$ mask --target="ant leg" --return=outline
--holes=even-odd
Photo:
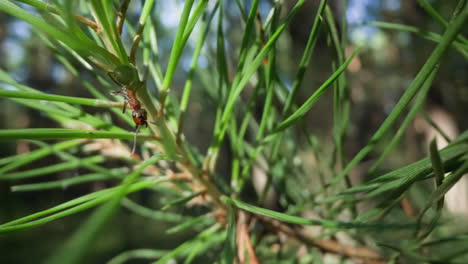
[[[122,108],[122,113],[125,113],[127,105],[127,102],[124,101],[123,110]]]
[[[112,95],[117,96],[123,96],[124,100],[123,110],[122,113],[125,113],[128,102],[128,96],[125,89],[122,89],[118,91],[111,92]]]
[[[120,36],[122,33],[123,26],[125,19],[126,14],[130,1],[131,0],[124,0],[120,8],[120,12],[119,10],[116,15],[117,16],[117,20],[116,25],[118,33]]]
[[[126,93],[127,95],[125,88],[122,88],[119,90],[111,92],[111,95],[117,96],[121,96],[126,97]]]

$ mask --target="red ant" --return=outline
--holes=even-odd
[[[134,141],[132,149],[132,154],[135,152],[137,135],[141,126],[145,125],[146,127],[148,126],[147,121],[147,113],[145,109],[141,108],[141,105],[139,101],[136,97],[136,95],[134,91],[128,88],[123,87],[120,91],[116,91],[111,93],[113,95],[118,95],[123,96],[124,100],[123,113],[125,113],[126,108],[127,104],[132,110],[132,117],[135,124],[135,132]]]

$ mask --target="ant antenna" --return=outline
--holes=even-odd
[[[133,155],[135,153],[136,147],[137,136],[140,128],[141,126],[142,125],[137,125],[136,129],[134,133],[134,139],[133,143],[132,150],[131,154]]]

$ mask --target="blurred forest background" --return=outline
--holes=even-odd
[[[330,1],[330,5],[338,18],[345,11],[348,25],[350,52],[356,43],[364,43],[366,49],[349,65],[348,74],[352,100],[351,126],[346,139],[346,155],[350,158],[365,144],[384,119],[434,48],[436,44],[413,33],[384,29],[366,23],[370,21],[382,21],[406,24],[441,34],[445,28],[426,13],[415,0],[349,0],[347,10],[343,10],[342,1]],[[429,93],[424,109],[413,122],[396,149],[379,170],[394,169],[427,156],[428,143],[436,134],[424,119],[431,118],[452,138],[468,128],[468,61],[452,48],[448,53]],[[67,71],[25,22],[0,13],[0,67],[9,72],[19,82],[49,93],[85,97],[91,96],[78,80]],[[127,249],[150,247],[154,245],[171,248],[194,235],[190,232],[167,235],[162,231],[168,228],[167,224],[156,224],[151,219],[140,218],[122,209],[99,238],[98,247],[93,248],[94,257],[91,263],[104,263],[117,254]],[[49,224],[10,236],[0,238],[0,263],[36,263],[61,244],[90,212],[86,212],[58,220],[53,225]],[[10,188],[13,183],[2,181],[0,185],[0,222],[33,213],[34,208],[47,208],[59,203],[104,187],[106,183],[95,183],[75,186],[58,190],[24,193],[11,192]],[[278,71],[283,82],[290,86],[308,36],[319,1],[309,0],[296,16],[277,46],[280,51],[277,59]],[[211,127],[215,116],[208,97],[197,93],[202,82],[195,82],[192,102],[186,130],[189,141],[205,152],[211,140]],[[57,127],[55,123],[39,112],[0,98],[0,128]],[[159,30],[160,59],[164,62],[168,60],[170,44],[174,36],[183,1],[156,1],[157,11],[152,16]],[[305,85],[300,91],[299,102],[305,100],[331,73],[331,60],[326,38],[322,35],[319,39],[304,81]],[[308,128],[314,131],[321,142],[332,141],[330,132],[332,128],[332,93],[327,93],[306,118]],[[227,8],[225,21],[228,55],[237,56],[236,49],[240,44],[241,29],[237,8]],[[448,197],[448,209],[463,219],[468,215],[468,185],[463,186],[452,202]],[[36,147],[30,141],[15,142],[0,142],[0,157],[27,152]],[[172,92],[181,93],[190,62],[191,56],[182,57],[182,62],[172,86]],[[436,10],[445,18],[449,18],[458,1],[439,1],[430,1]],[[138,19],[139,1],[133,1],[129,13],[130,19]],[[67,175],[51,175],[39,181],[80,174],[79,170],[66,172]],[[200,58],[199,65],[207,64],[206,56],[214,56],[207,47]],[[261,1],[260,10],[264,18],[270,5],[269,1]],[[57,162],[53,160],[46,160],[32,165],[41,167]],[[358,167],[353,173],[355,182],[361,181]],[[221,161],[220,170],[228,169],[229,163]],[[310,154],[305,147],[302,153],[305,161]],[[187,214],[198,214],[189,210],[204,210],[185,208]],[[235,1],[225,1],[227,5],[235,5]],[[88,77],[84,69],[81,77]],[[285,0],[292,6],[295,1]],[[144,200],[144,192],[138,194]],[[468,36],[468,25],[464,33]],[[90,75],[89,81],[96,82]],[[440,140],[439,147],[445,144]],[[367,159],[373,159],[372,153]]]

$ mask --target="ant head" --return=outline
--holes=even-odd
[[[147,113],[145,109],[137,109],[132,112],[132,117],[137,127],[142,125],[146,125],[147,127]]]

